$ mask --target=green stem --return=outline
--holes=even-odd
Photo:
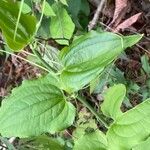
[[[19,11],[17,20],[16,24],[15,29],[13,40],[15,41],[18,28],[19,22],[21,17],[21,13],[23,8],[24,0],[21,0],[21,3]]]
[[[98,112],[96,112],[96,110],[88,103],[84,97],[78,95],[77,98],[85,107],[87,107],[96,118],[108,129],[110,127],[106,124],[108,123],[100,116]]]
[[[18,58],[31,64],[44,70],[48,72],[51,72],[46,68],[44,68],[44,67],[37,64],[22,57],[8,51],[2,50],[0,48],[0,52],[5,52],[3,53],[9,54]]]
[[[43,0],[42,6],[42,10],[41,14],[40,19],[36,27],[35,36],[38,31],[41,25],[43,19],[45,6],[46,4],[46,0]]]
[[[31,48],[33,52],[41,62],[47,69],[54,72],[55,73],[58,71],[52,67],[41,57],[40,53],[36,50],[35,50],[37,46],[36,47],[36,43],[35,42],[33,48],[31,44]]]

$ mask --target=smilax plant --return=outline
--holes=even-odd
[[[77,99],[86,107],[90,110],[100,124],[106,128],[105,133],[97,129],[92,130],[89,124],[86,128],[82,128],[79,135],[74,140],[73,150],[141,150],[145,150],[145,146],[150,145],[150,99],[148,99],[134,108],[124,113],[120,109],[122,103],[126,94],[126,90],[125,86],[121,84],[115,85],[107,90],[104,97],[104,101],[100,107],[101,109],[97,111],[89,105],[84,97],[82,97],[81,90],[99,76],[105,69],[107,67],[116,60],[116,59],[126,48],[130,47],[139,41],[143,37],[140,35],[122,36],[108,32],[101,32],[91,31],[77,38],[70,44],[68,41],[72,36],[75,26],[65,8],[68,2],[64,0],[53,2],[52,8],[45,0],[46,9],[43,8],[41,16],[45,14],[51,16],[50,30],[53,39],[54,37],[58,43],[64,45],[68,45],[61,50],[56,57],[58,61],[59,67],[50,64],[43,59],[42,58],[36,49],[37,48],[35,36],[38,30],[36,24],[36,17],[30,14],[21,13],[19,6],[10,0],[0,0],[0,28],[8,47],[14,51],[19,51],[27,45],[29,44],[33,51],[46,68],[47,73],[38,79],[23,82],[21,86],[13,89],[11,95],[5,98],[2,102],[0,110],[0,132],[3,137],[11,137],[13,136],[22,138],[38,136],[46,132],[53,134],[61,131],[72,125],[75,119],[77,113],[75,107],[72,103],[72,99]],[[63,22],[65,27],[61,33],[61,30],[59,21],[60,16],[66,20]],[[49,8],[51,9],[52,15],[44,11]],[[113,119],[111,123],[106,121],[105,117]],[[57,141],[55,143],[60,149],[66,149],[63,147],[59,147]],[[74,132],[75,135],[79,131],[79,127]],[[62,10],[63,13],[59,14],[58,10]],[[58,33],[56,29],[60,30]],[[93,125],[97,128],[96,124]]]

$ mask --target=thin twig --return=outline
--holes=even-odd
[[[15,54],[8,51],[5,51],[0,49],[0,52],[3,52],[11,55],[16,57],[17,58],[18,58],[31,64],[44,70],[48,72],[50,72],[50,70],[46,69],[46,68],[35,63],[24,58]]]
[[[144,48],[138,44],[136,44],[136,46],[146,52],[146,53],[150,55],[150,51]]]
[[[101,0],[99,3],[99,4],[96,11],[92,20],[89,24],[88,29],[89,31],[93,29],[97,23],[100,15],[100,11],[101,12],[106,1],[107,0]]]

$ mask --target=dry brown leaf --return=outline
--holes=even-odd
[[[128,0],[115,0],[115,10],[114,14],[113,19],[109,26],[113,26],[111,25],[116,26],[117,26],[125,15],[128,9]]]
[[[123,30],[127,28],[128,28],[136,22],[142,14],[143,13],[139,13],[137,14],[133,16],[132,16],[117,26],[114,30],[114,32],[120,32],[118,31]]]

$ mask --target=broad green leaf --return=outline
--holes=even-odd
[[[92,94],[96,88],[98,83],[99,83],[99,75],[98,77],[91,81],[90,84],[90,94]]]
[[[45,135],[41,136],[40,136],[36,138],[35,139],[34,144],[38,145],[38,149],[43,150],[47,149],[49,150],[53,149],[51,150],[65,150],[64,146],[59,143],[58,140],[51,137],[49,137]]]
[[[143,142],[142,142],[133,148],[131,149],[134,150],[149,150],[150,148],[150,138],[148,138],[148,139]]]
[[[73,123],[75,115],[75,110],[74,106],[70,103],[66,101],[61,90],[57,87],[60,87],[59,83],[57,79],[51,75],[48,75],[44,77],[36,80],[30,81],[24,81],[23,84],[19,87],[14,89],[11,95],[5,99],[3,101],[2,106],[0,110],[0,133],[4,136],[9,137],[14,136],[23,137],[36,136],[45,132],[49,132],[53,133],[64,129],[71,125]]]
[[[50,33],[49,28],[50,22],[50,18],[44,17],[43,18],[41,24],[37,33],[37,36],[47,39],[50,38]]]
[[[68,0],[69,7],[67,8],[69,12],[70,12],[73,17],[73,18],[78,19],[77,17],[78,17],[79,12],[81,9],[81,0],[75,0],[77,1],[73,0]],[[77,9],[74,9],[75,8]]]
[[[76,26],[77,27],[81,29],[85,29],[83,26],[83,21],[85,25],[85,20],[89,21],[88,20],[90,11],[90,9],[89,5],[88,0],[68,0],[68,5],[67,9],[71,15],[74,22]],[[86,26],[87,28],[87,23]]]
[[[98,131],[95,131],[91,133],[86,133],[78,139],[75,142],[75,144],[73,150],[106,150],[107,148],[107,141],[106,137],[102,132]]]
[[[36,25],[36,18],[33,16],[21,13],[21,15],[19,23],[17,30],[17,33],[15,39],[14,38],[15,29],[18,16],[19,11],[19,7],[18,7],[17,3],[15,3],[11,0],[1,0],[0,3],[0,28],[2,31],[2,33],[8,45],[12,50],[17,51],[21,50],[23,48],[31,41],[35,31]]]
[[[28,13],[32,11],[30,6],[28,4],[24,3],[23,6],[22,12],[24,13]],[[20,6],[21,2],[17,2],[20,8]]]
[[[56,15],[55,17],[51,17],[50,27],[50,31],[52,38],[57,39],[57,38],[60,40],[56,40],[59,44],[66,45],[70,44],[68,42],[68,40],[71,38],[75,28],[75,26],[67,12],[61,3],[56,3],[52,5],[52,7]]]
[[[25,139],[20,139],[19,141],[20,143],[18,144],[22,145],[18,148],[21,150],[26,150],[30,149],[31,150],[36,150],[34,149],[39,150],[65,150],[64,145],[61,144],[57,139],[44,135],[39,135],[41,136]]]
[[[145,101],[134,108],[126,112],[122,115],[112,124],[107,133],[107,137],[109,145],[110,150],[128,150],[132,148],[143,141],[149,137],[150,133],[150,99],[145,100]]]
[[[104,101],[101,106],[101,109],[104,115],[106,115],[108,117],[113,118],[111,119],[116,120],[120,115],[121,117],[122,113],[120,109],[122,102],[124,99],[126,92],[126,87],[122,84],[117,84],[119,85],[114,85],[114,86],[109,88],[106,92],[104,96]]]
[[[45,2],[44,15],[45,15],[49,17],[50,16],[56,16],[56,15],[48,2],[47,1]]]
[[[61,3],[67,6],[68,6],[67,1],[68,0],[60,0]]]
[[[74,41],[72,45],[66,50],[65,48],[65,52],[61,55],[61,60],[64,65],[64,68],[61,75],[61,78],[64,89],[68,91],[68,92],[72,92],[76,91],[80,89],[98,76],[100,72],[114,60],[117,58],[117,57],[125,48],[134,44],[141,39],[141,36],[137,35],[132,37],[133,36],[130,37],[131,43],[129,43],[128,38],[122,37],[118,35],[113,33],[105,32],[100,33],[92,31],[92,32],[88,33],[80,38]],[[124,45],[125,42],[128,45]]]
[[[103,70],[103,68],[97,68],[92,70],[81,72],[75,72],[77,73],[73,72],[65,71],[65,70],[62,72],[60,77],[61,77],[62,86],[64,90],[70,93],[77,91],[82,88],[87,84],[98,76]]]

